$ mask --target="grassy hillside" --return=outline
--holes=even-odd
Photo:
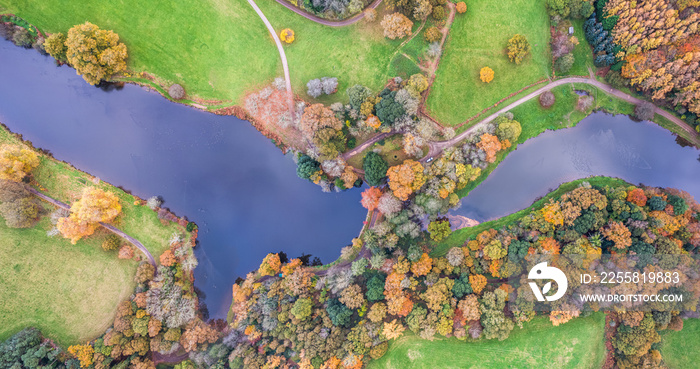
[[[401,368],[424,369],[439,368],[443,369],[470,368],[474,369],[531,368],[565,368],[588,369],[600,368],[605,356],[604,335],[604,315],[600,312],[589,317],[578,318],[558,327],[553,327],[548,318],[542,317],[535,318],[532,322],[525,323],[524,329],[515,328],[508,339],[503,341],[491,340],[481,340],[473,342],[464,342],[454,338],[429,341],[413,336],[408,336],[392,342],[386,355],[378,360],[369,363],[367,369],[397,369]]]
[[[46,216],[35,227],[27,229],[10,229],[0,220],[0,286],[0,341],[28,326],[34,326],[63,346],[84,342],[99,335],[111,324],[118,302],[128,297],[134,289],[133,278],[138,262],[133,260],[119,260],[115,252],[104,252],[100,246],[108,232],[100,229],[93,235],[73,245],[67,240],[59,236],[49,237],[46,232],[53,227]],[[123,210],[115,225],[144,244],[155,257],[164,251],[172,234],[185,231],[175,224],[161,225],[155,212],[144,206],[134,205],[134,197],[101,181],[98,187],[114,192],[119,196]],[[40,165],[34,172],[35,179],[42,187],[42,191],[50,196],[69,203],[78,198],[83,187],[94,185],[90,176],[54,159],[42,156]],[[0,143],[18,143],[17,139],[2,128],[0,132]],[[48,213],[54,208],[45,204]]]
[[[466,14],[456,16],[446,43],[443,56],[427,104],[428,109],[433,116],[446,125],[457,125],[515,91],[551,75],[551,60],[549,44],[549,21],[544,4],[538,1],[513,0],[508,2],[488,1],[469,2]],[[525,35],[532,47],[531,54],[519,65],[510,62],[505,52],[507,42],[514,34]],[[486,65],[495,71],[494,80],[487,84],[480,81],[479,70]]]

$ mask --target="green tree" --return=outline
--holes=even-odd
[[[559,58],[554,62],[554,66],[557,71],[561,73],[566,73],[570,70],[573,65],[575,61],[575,59],[572,53],[569,53]]]
[[[439,218],[431,222],[428,226],[428,231],[432,240],[436,242],[439,242],[448,237],[452,233],[449,220],[446,218]]]
[[[366,99],[372,96],[372,91],[368,88],[362,85],[356,84],[346,90],[346,94],[348,95],[349,101],[350,106],[354,109],[359,112],[362,104]]]
[[[380,120],[384,126],[391,126],[395,121],[406,112],[402,104],[395,100],[396,91],[390,91],[386,90],[380,95],[383,98],[375,105],[376,115]]]
[[[332,299],[327,302],[326,310],[333,325],[338,326],[342,326],[347,327],[351,320],[352,315],[352,311],[337,299]]]
[[[367,300],[372,302],[376,301],[380,301],[384,299],[384,295],[385,279],[382,274],[377,274],[368,280],[367,285],[366,283],[367,288],[366,295]]]
[[[309,298],[299,298],[294,304],[291,309],[290,313],[299,320],[303,320],[310,316],[312,312],[313,305],[313,301]]]
[[[483,327],[483,333],[486,339],[497,339],[502,341],[508,337],[514,326],[513,321],[504,315],[504,310],[507,297],[507,293],[503,289],[498,289],[494,292],[485,292],[481,304],[481,323]]]
[[[119,36],[111,30],[102,30],[96,25],[87,22],[73,27],[69,31],[66,41],[67,51],[66,50],[67,60],[88,83],[95,85],[101,81],[110,79],[112,75],[126,70],[127,47],[119,41]]]
[[[500,117],[495,121],[498,125],[496,132],[497,137],[502,141],[507,139],[512,143],[516,143],[522,131],[521,124],[517,121],[508,119],[505,117]]]
[[[387,172],[389,165],[378,153],[374,152],[370,152],[363,158],[363,169],[365,173],[365,181],[371,186],[378,186],[382,184]]]
[[[300,156],[297,162],[297,167],[296,172],[299,178],[306,179],[308,180],[312,175],[320,170],[320,164],[315,160],[309,156],[304,154]]]

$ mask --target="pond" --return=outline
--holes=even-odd
[[[487,179],[462,200],[462,206],[451,214],[464,216],[481,222],[502,217],[527,207],[538,197],[545,195],[563,183],[593,175],[619,177],[630,183],[659,187],[670,187],[685,190],[700,201],[700,150],[690,147],[683,147],[677,143],[675,135],[651,122],[635,122],[625,115],[614,116],[599,112],[591,115],[572,128],[546,132],[519,145],[516,150],[508,155]]]
[[[196,250],[200,264],[195,273],[197,287],[204,292],[211,317],[225,318],[231,299],[231,286],[237,278],[256,268],[266,253],[284,251],[292,258],[307,253],[320,257],[323,262],[331,262],[339,256],[340,250],[359,234],[366,212],[360,205],[360,191],[355,189],[341,193],[323,194],[319,187],[296,176],[294,163],[290,155],[284,156],[278,148],[248,123],[232,117],[222,117],[170,102],[157,94],[129,84],[120,90],[107,92],[89,85],[69,67],[56,67],[52,59],[2,40],[0,46],[0,121],[38,147],[49,150],[59,159],[117,186],[122,186],[143,198],[161,194],[165,200],[165,205],[179,215],[185,215],[200,226],[199,245]]]

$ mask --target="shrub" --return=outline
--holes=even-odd
[[[568,73],[575,61],[575,59],[572,53],[569,53],[559,58],[554,62],[554,66],[557,71],[561,73]]]
[[[187,231],[190,232],[191,232],[198,228],[198,226],[193,222],[188,222],[186,228]]]
[[[12,40],[14,44],[21,47],[30,48],[33,42],[33,38],[29,31],[23,28],[16,30],[13,35]]]
[[[555,102],[555,98],[554,94],[550,91],[549,90],[544,92],[539,96],[539,101],[542,107],[547,108],[551,107]]]
[[[185,91],[183,87],[178,84],[174,84],[169,88],[168,92],[172,99],[179,100],[184,98],[185,96]]]
[[[429,27],[425,32],[424,34],[425,40],[429,43],[437,42],[441,37],[442,36],[440,32],[437,28],[437,27],[432,26],[434,27]]]
[[[65,34],[59,33],[52,34],[45,40],[44,45],[46,52],[60,62],[67,62],[67,58],[66,53],[67,53],[66,38]]]
[[[155,210],[157,208],[161,207],[162,203],[163,205],[163,200],[158,196],[153,196],[148,199],[146,204],[151,210]]]
[[[375,21],[377,17],[377,13],[376,9],[372,8],[370,8],[364,11],[364,17],[365,21],[369,22],[373,22]]]
[[[461,1],[456,4],[456,11],[461,14],[465,13],[467,10],[467,6],[465,2]]]

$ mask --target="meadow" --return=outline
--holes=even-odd
[[[536,317],[533,321],[525,323],[523,329],[515,328],[507,339],[503,341],[494,340],[462,341],[455,338],[445,338],[428,341],[409,335],[392,342],[386,355],[379,359],[368,364],[367,369],[398,369],[402,368],[423,369],[435,368],[448,369],[464,368],[483,369],[517,368],[522,369],[533,368],[566,368],[587,369],[600,368],[605,357],[604,334],[604,314],[596,313],[591,316],[583,318],[577,318],[555,328],[546,317]]]
[[[551,76],[551,60],[549,42],[549,18],[542,3],[536,1],[514,0],[505,2],[482,1],[476,2],[469,2],[467,12],[456,16],[444,48],[444,52],[427,104],[428,111],[443,124],[447,126],[457,125],[507,96],[533,83]],[[515,34],[523,34],[532,46],[531,54],[519,65],[510,62],[505,51],[508,40]],[[479,78],[479,70],[486,65],[495,71],[493,82],[483,83]]]
[[[74,245],[59,235],[51,237],[46,234],[53,226],[47,216],[55,208],[44,202],[46,216],[36,226],[26,229],[13,229],[6,226],[4,220],[0,221],[0,283],[3,287],[0,291],[0,342],[27,326],[37,327],[48,337],[65,347],[72,344],[83,343],[101,334],[111,325],[118,303],[129,297],[135,286],[133,279],[139,261],[118,259],[116,251],[106,252],[100,247],[108,232],[100,228],[95,233]],[[83,187],[95,186],[117,194],[123,208],[122,213],[113,224],[144,244],[156,258],[168,247],[168,241],[173,233],[186,233],[183,228],[173,223],[163,225],[154,211],[145,206],[135,204],[136,198],[104,182],[95,185],[91,176],[75,169],[70,165],[42,155],[40,166],[34,170],[34,179],[40,186],[41,192],[70,204],[79,197]],[[20,142],[4,128],[0,130],[0,144]]]

